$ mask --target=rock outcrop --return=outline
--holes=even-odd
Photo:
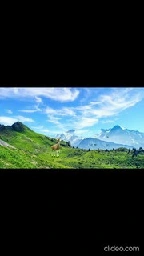
[[[23,132],[25,129],[24,124],[23,126],[22,122],[16,122],[12,125],[12,129],[18,132]]]

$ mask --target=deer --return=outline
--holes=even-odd
[[[52,146],[51,147],[51,148],[53,152],[56,151],[57,151],[57,157],[60,155],[58,154],[60,151],[60,138],[56,140],[58,140],[58,143]],[[54,153],[53,156],[55,156]]]

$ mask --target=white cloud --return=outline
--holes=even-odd
[[[49,115],[50,114],[57,114],[58,112],[58,110],[50,108],[51,107],[47,107],[45,111],[45,113]]]
[[[49,115],[49,114],[63,116],[74,116],[75,114],[74,110],[72,108],[64,107],[61,109],[53,109],[49,107],[48,106],[45,110],[45,113]]]
[[[34,120],[30,118],[26,118],[22,116],[8,117],[4,116],[0,116],[0,124],[7,125],[11,125],[15,122],[34,122]]]
[[[91,106],[89,105],[82,105],[84,106],[79,106],[74,109],[77,110],[82,111],[91,110]]]
[[[102,102],[98,101],[95,101],[97,102],[90,102],[90,104],[91,106],[98,105]]]
[[[40,96],[43,97],[49,98],[56,101],[63,102],[71,102],[75,100],[78,96],[79,95],[79,91],[78,89],[68,88],[50,88],[36,87],[34,88],[0,88],[0,97],[16,98],[20,97],[21,98],[34,98],[38,101],[36,102],[41,102]]]
[[[61,121],[61,127],[73,127],[73,129],[82,129],[86,127],[91,127],[98,123],[99,119],[103,118],[114,117],[124,110],[135,105],[136,104],[140,101],[141,101],[144,96],[144,89],[143,91],[137,90],[134,88],[122,88],[120,89],[116,88],[112,89],[111,87],[111,90],[103,95],[99,95],[96,99],[96,101],[90,101],[90,103],[86,105],[80,106],[70,107],[58,109],[58,110],[47,107],[45,113],[52,117],[50,121],[54,123],[60,127],[60,121],[58,121],[58,119],[59,115],[62,119],[64,115],[65,116],[68,116],[66,117],[64,122],[62,123]],[[101,121],[107,123],[114,122],[112,121],[114,120],[110,119],[105,121]],[[69,122],[68,119],[66,118],[70,118]]]
[[[99,118],[110,116],[112,116],[119,113],[128,108],[133,106],[137,103],[141,101],[144,96],[143,92],[135,91],[135,93],[130,93],[133,92],[132,87],[131,90],[128,90],[128,88],[124,89],[115,89],[113,93],[109,95],[104,95],[100,96],[100,98],[101,104],[100,104],[98,109],[94,109],[92,112]]]
[[[32,109],[34,110],[19,110],[19,112],[30,113],[34,113],[38,111],[36,110]]]
[[[130,88],[132,90],[128,90],[128,88],[124,89],[122,87],[121,91],[120,89],[114,89],[112,93],[108,94],[104,94],[98,97],[98,100],[91,102],[87,105],[83,106],[79,106],[75,108],[76,111],[80,111],[81,115],[84,116],[92,117],[94,116],[99,119],[100,118],[104,118],[116,115],[128,108],[133,106],[140,101],[141,101],[144,96],[144,90],[139,92],[139,90],[137,90]]]
[[[0,124],[7,125],[11,125],[15,122],[16,122],[18,121],[14,118],[10,117],[0,116]]]
[[[18,92],[18,88],[14,88],[14,94],[16,94],[17,95],[19,91]]]
[[[49,115],[48,118],[48,122],[55,123],[53,124],[59,125],[60,124],[58,120],[60,120],[60,118],[56,117],[52,116],[54,115]]]
[[[11,110],[7,110],[5,111],[9,114],[13,114],[13,112]]]
[[[42,103],[42,99],[41,98],[36,96],[35,99],[37,103]]]
[[[79,120],[79,121],[74,122],[74,128],[77,129],[82,129],[83,128],[92,126],[98,122],[98,121],[99,120],[94,117],[81,117]]]
[[[80,90],[69,88],[0,88],[0,97],[11,97],[18,98],[22,97],[29,98],[33,98],[37,104],[32,109],[28,109],[20,110],[18,111],[28,113],[33,113],[39,111],[42,113],[47,115],[47,121],[54,124],[54,130],[57,129],[61,131],[70,128],[81,131],[80,130],[86,127],[91,127],[98,123],[101,118],[103,123],[113,122],[113,118],[120,113],[125,110],[133,106],[139,102],[144,98],[144,90],[140,88],[110,88],[110,90],[104,90],[104,88],[101,90],[90,88],[86,88],[84,92],[90,99],[88,103],[82,106],[80,100],[78,105],[71,107],[65,107],[60,105],[58,109],[55,109],[48,106],[44,109],[40,109],[38,105],[42,103],[41,97],[46,97],[60,102],[73,101],[78,97]],[[23,116],[12,117],[23,121],[21,122],[33,122],[32,118],[21,117]],[[48,132],[48,128],[44,128],[40,130],[44,130]],[[5,122],[8,122],[8,119],[5,119]]]
[[[57,134],[62,133],[64,132],[60,129],[50,130],[43,126],[37,125],[39,126],[31,126],[31,130],[32,129],[36,132],[42,134],[44,134],[50,136],[54,136],[54,138]]]
[[[40,111],[42,111],[37,104],[36,106],[35,104],[34,109],[30,109],[18,110],[19,112],[30,113],[34,113]]]
[[[73,109],[66,107],[68,108],[65,107],[63,108],[61,108],[63,109],[59,111],[60,116],[61,115],[70,116],[74,116],[75,114],[74,110],[71,110]]]
[[[14,97],[11,95],[14,95],[14,88],[10,88],[6,87],[8,88],[0,88],[0,98],[4,98],[11,97],[9,98]]]
[[[21,122],[33,122],[35,121],[31,118],[27,118],[22,116],[16,116],[17,119]]]

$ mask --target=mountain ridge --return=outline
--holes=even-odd
[[[108,142],[100,140],[96,138],[86,138],[84,139],[79,143],[78,148],[84,149],[88,149],[95,150],[100,149],[104,150],[108,149],[109,150],[116,149],[124,147],[128,149],[132,149],[134,147],[130,146],[121,144],[117,144],[113,142]]]
[[[103,140],[107,142],[112,142],[117,143],[124,144],[138,148],[139,147],[144,147],[144,133],[140,132],[137,130],[122,129],[120,126],[114,126],[113,128],[109,129],[101,129],[101,131],[97,136],[98,139]]]
[[[142,147],[144,147],[144,133],[142,133],[137,130],[129,130],[118,125],[116,125],[110,129],[101,129],[101,133],[97,134],[95,138],[92,137],[93,138],[80,138],[79,136],[75,135],[75,130],[72,130],[68,131],[64,134],[57,134],[56,138],[57,137],[61,137],[60,138],[66,141],[70,141],[71,145],[76,147],[80,147],[84,144],[85,140],[86,139],[92,140],[93,139],[93,144],[95,143],[94,140],[96,139],[94,138],[99,139],[99,143],[101,143],[100,141],[102,141],[104,143],[115,143],[113,146],[117,148],[118,146],[130,148],[133,147],[137,148]],[[90,146],[88,145],[84,145],[84,148],[88,148]],[[92,147],[89,148],[92,149]],[[108,147],[103,147],[106,148]]]
[[[142,151],[137,155],[134,156],[134,150],[129,150],[125,148],[120,148],[116,150],[97,150],[94,145],[94,150],[74,148],[69,146],[66,142],[60,140],[60,150],[59,157],[53,157],[52,154],[51,146],[57,143],[56,138],[51,138],[42,134],[37,133],[30,129],[26,126],[22,126],[19,124],[7,127],[1,126],[0,133],[0,169],[65,169],[83,169],[87,168],[98,169],[114,169],[129,168],[127,169],[136,168],[144,168],[144,155]],[[95,142],[106,143],[95,138]],[[11,147],[10,146],[16,147],[15,149]]]
[[[115,149],[119,147],[123,147],[130,148],[134,147],[138,149],[140,147],[144,147],[144,133],[142,133],[137,130],[129,130],[118,125],[115,125],[115,126],[109,129],[101,129],[101,133],[97,134],[95,138],[82,138],[74,133],[77,132],[73,129],[69,130],[66,132],[62,134],[57,134],[56,138],[62,138],[60,139],[67,142],[69,141],[72,147],[78,147],[82,149],[110,149],[114,148]],[[13,125],[9,126],[1,125],[0,123],[0,139],[3,140],[2,136],[1,138],[1,133],[5,132],[9,133],[10,132],[17,132],[21,133],[26,132],[33,132],[31,133],[35,132],[21,122],[16,122]],[[94,147],[94,144],[98,144],[96,145]],[[94,139],[98,139],[97,141]],[[2,141],[1,144],[2,146]]]

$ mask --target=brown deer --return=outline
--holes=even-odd
[[[58,140],[58,143],[52,146],[51,147],[51,148],[53,152],[56,151],[57,153],[57,157],[60,155],[58,154],[60,151],[60,138],[56,140]],[[55,156],[54,153],[53,156]]]

